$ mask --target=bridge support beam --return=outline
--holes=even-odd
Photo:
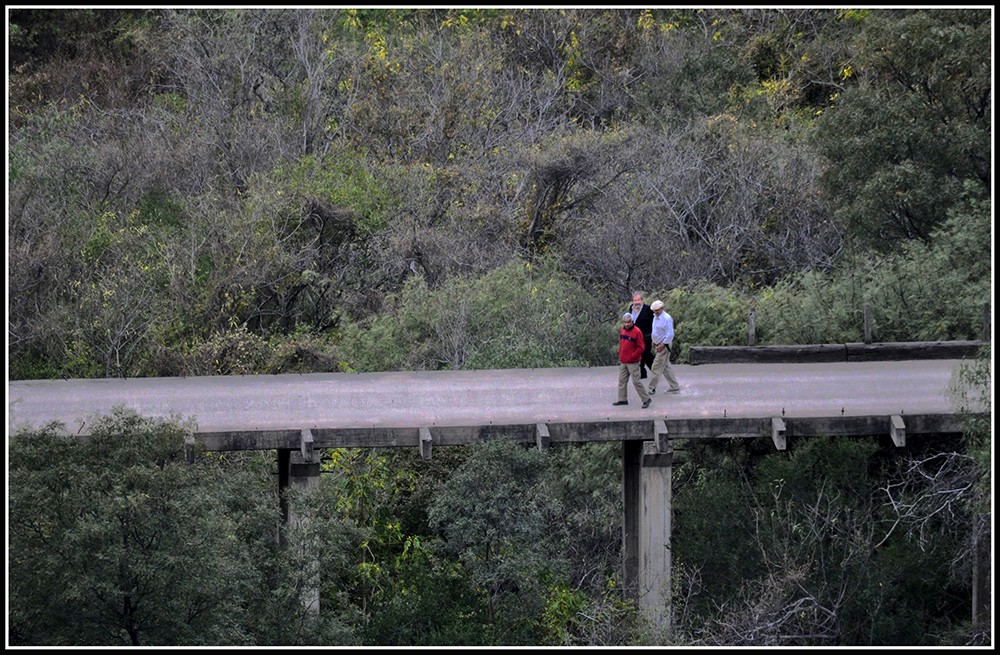
[[[638,601],[641,610],[655,632],[668,634],[671,625],[670,606],[671,574],[672,472],[672,450],[668,439],[658,439],[652,442],[623,441],[623,487],[625,516],[623,523],[625,589],[628,596]]]
[[[551,442],[551,438],[548,426],[544,423],[538,423],[536,426],[536,443],[539,451],[546,451],[550,446]]]
[[[890,435],[894,443],[898,447],[904,447],[906,444],[906,431],[905,424],[901,416],[897,415],[892,415],[890,421]]]
[[[642,441],[622,440],[622,455],[623,475],[622,480],[624,516],[622,525],[623,553],[623,584],[626,597],[634,599],[638,597],[640,509],[642,505],[640,494],[640,470],[643,450]]]
[[[430,430],[426,427],[419,428],[420,450],[421,455],[424,460],[430,460],[432,457],[433,438],[430,432]]]
[[[772,417],[772,440],[777,450],[786,450],[787,445],[786,432],[786,426],[784,420],[778,417]]]
[[[640,519],[639,570],[639,598],[640,606],[656,632],[669,632],[671,623],[670,593],[671,587],[672,473],[672,451],[670,441],[666,439],[667,449],[662,453],[654,442],[645,442],[640,471],[640,492],[642,499],[642,513]]]
[[[303,445],[299,450],[285,449],[277,449],[279,487],[279,499],[281,510],[282,524],[279,528],[279,542],[282,548],[288,546],[287,531],[291,528],[307,527],[308,517],[296,512],[289,502],[288,493],[290,489],[306,491],[318,485],[320,480],[320,459],[312,457],[312,451],[304,446],[312,443],[312,434],[307,435],[303,432]],[[318,560],[311,560],[306,565],[306,570],[302,571],[303,580],[302,603],[309,612],[319,612],[319,578],[320,569]],[[307,551],[319,552],[320,543],[302,544]],[[303,452],[308,452],[310,459],[306,459]],[[299,534],[309,534],[306,529]]]

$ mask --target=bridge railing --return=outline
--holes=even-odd
[[[689,346],[688,359],[690,364],[811,362],[868,361],[893,361],[919,359],[962,359],[973,358],[981,347],[989,342],[991,333],[990,304],[986,303],[983,308],[983,326],[980,340],[897,342],[873,342],[871,305],[866,302],[864,309],[863,342],[832,344],[782,345],[757,346],[755,309],[750,310],[748,322],[748,342],[746,346]]]

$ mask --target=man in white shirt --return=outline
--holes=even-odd
[[[674,335],[673,321],[671,316],[663,310],[663,303],[659,300],[655,300],[650,307],[654,315],[651,336],[655,355],[648,384],[648,393],[651,395],[655,394],[657,382],[661,374],[670,386],[668,393],[678,392],[680,388],[670,363],[670,348]]]

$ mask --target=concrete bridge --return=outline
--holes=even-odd
[[[415,447],[429,460],[433,447],[469,444],[491,438],[507,438],[544,449],[558,442],[622,441],[623,447],[625,586],[653,620],[669,624],[672,440],[694,438],[771,437],[776,449],[785,450],[789,439],[818,435],[889,435],[897,446],[904,446],[908,435],[961,432],[961,418],[949,392],[963,359],[933,359],[905,361],[827,361],[807,363],[753,363],[674,366],[682,391],[669,395],[663,382],[648,409],[642,409],[630,384],[628,406],[616,406],[617,367],[366,373],[335,373],[176,378],[20,381],[8,383],[8,432],[59,421],[70,435],[86,435],[91,418],[121,405],[149,417],[190,419],[192,427],[189,439],[192,455],[198,445],[209,450],[277,450],[280,487],[313,485],[319,478],[319,449],[338,447]]]

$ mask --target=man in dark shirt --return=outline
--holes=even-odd
[[[633,293],[633,301],[628,311],[632,315],[634,325],[639,328],[643,335],[646,345],[646,349],[643,353],[640,365],[640,378],[644,380],[647,376],[647,370],[651,370],[655,354],[652,350],[652,343],[651,334],[654,315],[649,305],[645,304],[643,300],[643,295],[639,292]]]

